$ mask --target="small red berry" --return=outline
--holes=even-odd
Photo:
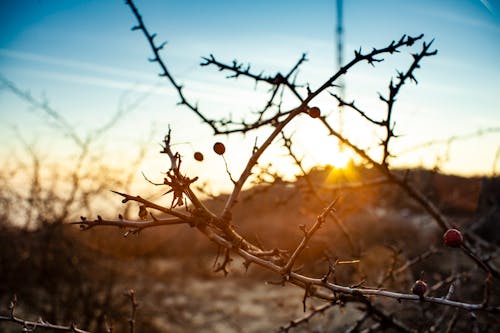
[[[412,289],[412,293],[421,297],[426,293],[427,289],[427,284],[425,281],[421,280],[417,280],[413,286]]]
[[[219,155],[223,155],[225,152],[225,146],[224,144],[220,142],[216,142],[213,147],[214,152],[218,154]]]
[[[314,118],[318,118],[321,114],[321,112],[319,108],[317,107],[313,107],[311,108],[310,108],[308,112],[310,116],[310,117]]]
[[[194,155],[194,159],[198,161],[203,161],[204,157],[202,153],[200,152],[195,152]]]
[[[449,229],[444,233],[443,238],[443,240],[445,245],[451,247],[458,247],[462,244],[463,240],[463,237],[460,231],[456,229],[452,228],[453,229]]]

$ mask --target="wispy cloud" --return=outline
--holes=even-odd
[[[55,80],[67,83],[76,83],[94,87],[107,88],[122,90],[130,90],[138,92],[148,92],[160,95],[173,95],[173,92],[171,92],[163,86],[148,84],[132,83],[126,80],[119,80],[115,79],[89,75],[75,74],[69,72],[65,73],[52,70],[40,69],[29,69],[29,74],[39,78]]]
[[[437,11],[432,11],[426,12],[427,15],[453,22],[463,25],[476,28],[480,28],[488,30],[495,32],[500,32],[500,25],[490,22],[492,21],[483,20],[470,16],[466,16],[457,12],[454,12],[450,10],[445,11],[441,10],[441,11],[435,10]]]
[[[15,71],[31,74],[39,78],[55,80],[62,82],[83,84],[88,86],[124,90],[131,90],[139,92],[149,92],[157,95],[176,96],[175,90],[162,80],[153,74],[130,69],[106,66],[100,64],[40,54],[0,48],[0,63],[2,57],[18,60]],[[202,75],[201,78],[190,78],[186,84],[186,89],[201,99],[213,102],[228,102],[234,99],[234,103],[239,102],[241,97],[247,95],[243,89],[234,87],[230,84],[223,84],[217,83],[213,80],[204,80]],[[48,66],[37,66],[33,67],[23,66],[23,62],[31,62]],[[221,96],[221,92],[230,93],[230,96]],[[147,83],[139,83],[138,79]],[[186,74],[181,72],[180,77]]]
[[[40,54],[2,48],[0,50],[0,56],[17,60],[26,61],[42,64],[53,65],[73,69],[80,71],[84,70],[96,73],[117,76],[138,79],[151,79],[151,74],[135,70],[101,65],[99,64],[72,59],[70,59]]]

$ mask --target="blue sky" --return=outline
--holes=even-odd
[[[156,76],[157,66],[146,61],[151,54],[141,33],[129,31],[135,21],[128,7],[122,1],[60,0],[0,1],[0,74],[37,97],[43,96],[82,134],[97,127],[111,117],[122,102],[144,97],[139,107],[124,118],[107,137],[105,144],[117,151],[127,153],[131,145],[150,140],[152,156],[168,125],[172,126],[178,142],[189,142],[178,147],[187,155],[194,150],[211,151],[211,131],[187,110],[175,106],[177,99],[171,87]],[[481,128],[500,127],[500,79],[500,2],[495,0],[392,1],[344,0],[345,60],[349,61],[354,49],[380,47],[404,34],[417,35],[424,32],[427,40],[433,39],[439,55],[425,60],[416,74],[420,84],[406,86],[398,100],[396,120],[401,138],[392,146],[396,152],[422,142],[473,132]],[[325,80],[335,71],[335,1],[136,1],[150,31],[158,32],[158,40],[169,41],[163,54],[173,73],[186,87],[186,93],[198,101],[203,110],[211,116],[242,115],[261,106],[262,90],[255,91],[253,82],[242,80],[230,81],[214,69],[198,66],[202,57],[212,53],[221,60],[249,62],[256,71],[286,72],[305,51],[309,59],[300,72],[299,82],[310,82],[314,87]],[[4,143],[0,154],[10,153],[19,143],[11,128],[16,127],[28,141],[37,141],[41,149],[53,153],[48,147],[71,148],[68,138],[57,134],[44,118],[7,90],[0,91],[0,134]],[[381,115],[384,107],[378,101],[377,92],[384,92],[395,69],[405,69],[409,62],[409,57],[398,56],[372,69],[364,64],[346,76],[346,97]],[[496,151],[500,145],[500,137],[498,133],[452,144],[450,160],[443,164],[444,172],[479,174],[491,172]],[[331,163],[322,151],[308,149],[322,141],[323,132],[306,120],[296,126],[297,150],[309,156],[306,163]],[[242,152],[250,150],[255,137],[223,139],[229,145],[228,160],[238,175],[238,166],[247,156]],[[444,147],[436,147],[431,150],[418,151],[410,156],[402,155],[394,164],[432,166]],[[361,145],[369,147],[373,132],[348,116],[345,130]],[[212,160],[202,167],[196,164],[190,166],[196,174],[220,168],[220,160]],[[323,99],[318,101],[323,110],[335,110],[335,102]],[[147,139],[152,128],[156,129],[157,135]],[[143,166],[149,170],[162,163],[155,164]],[[204,178],[210,179],[213,173],[209,171]],[[279,146],[273,153],[281,154]]]

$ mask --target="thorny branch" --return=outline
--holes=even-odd
[[[75,222],[71,222],[71,224],[76,224],[80,225],[81,230],[87,230],[97,226],[113,226],[121,228],[127,228],[128,230],[125,234],[134,233],[138,233],[142,230],[148,228],[167,225],[184,224],[188,222],[180,218],[161,218],[163,219],[156,218],[151,213],[152,220],[142,221],[126,220],[120,215],[118,219],[113,220],[103,219],[99,216],[94,220],[88,220],[82,216],[81,221]]]
[[[283,268],[283,272],[282,274],[286,277],[291,271],[298,257],[307,245],[309,241],[314,234],[326,221],[327,216],[334,210],[334,206],[338,199],[334,199],[328,206],[318,217],[316,221],[309,231],[305,225],[301,225],[300,227],[304,234],[303,238],[301,242],[297,247],[291,256],[286,264]]]
[[[14,323],[22,327],[22,332],[34,332],[38,328],[42,328],[49,329],[53,331],[61,332],[84,333],[90,333],[90,332],[80,329],[73,323],[68,326],[53,324],[43,320],[44,319],[40,318],[36,321],[25,320],[20,318],[15,315],[15,312],[17,304],[17,298],[15,294],[10,303],[9,308],[9,314],[6,316],[0,315],[0,321],[6,321]]]
[[[285,332],[285,333],[290,331],[290,329],[294,328],[302,324],[307,322],[313,317],[318,314],[321,314],[332,307],[334,305],[331,303],[326,303],[318,307],[313,308],[310,313],[309,313],[305,315],[300,318],[290,321],[291,322],[286,325],[284,325],[280,327],[279,332]]]
[[[144,34],[155,57],[148,59],[152,62],[157,62],[162,71],[158,74],[162,77],[166,77],[173,86],[177,90],[180,100],[179,104],[187,107],[202,119],[203,122],[211,126],[215,133],[217,133],[217,128],[213,124],[213,122],[204,116],[198,109],[198,105],[192,103],[187,100],[182,90],[183,86],[176,81],[170,73],[165,63],[160,56],[160,52],[166,44],[165,41],[158,46],[154,40],[156,38],[156,34],[151,34],[144,24],[143,19],[133,1],[127,0],[126,3],[130,8],[136,19],[138,24],[132,28],[133,31],[137,30],[141,30]]]
[[[250,65],[245,66],[234,60],[230,66],[216,60],[212,53],[208,58],[204,57],[201,66],[215,65],[220,71],[226,70],[234,73],[226,77],[228,78],[237,78],[241,76],[247,77],[253,79],[256,83],[261,82],[265,82],[272,86],[272,91],[271,96],[264,109],[260,112],[260,116],[258,122],[262,120],[263,113],[271,107],[279,89],[282,85],[288,87],[293,94],[302,102],[303,98],[296,89],[300,87],[293,82],[289,82],[292,76],[305,61],[307,61],[306,54],[304,53],[291,70],[284,76],[279,72],[274,76],[264,76],[263,72],[256,74],[252,74],[250,71]]]
[[[387,159],[390,155],[389,150],[389,143],[391,138],[395,137],[394,130],[395,124],[392,123],[392,119],[393,109],[396,99],[398,93],[407,80],[411,80],[417,85],[417,81],[413,73],[416,69],[420,67],[419,63],[424,57],[436,55],[438,50],[430,51],[429,50],[434,41],[429,43],[423,42],[422,52],[412,54],[414,60],[410,67],[406,73],[398,72],[397,82],[394,86],[392,79],[389,85],[389,97],[387,98],[379,95],[380,99],[387,104],[387,115],[384,121],[386,132],[386,137],[383,141],[383,156],[381,164],[386,165],[387,163]]]
[[[435,221],[440,227],[444,231],[451,228],[451,224],[448,220],[432,202],[420,191],[403,177],[397,175],[389,169],[387,165],[382,163],[377,162],[369,156],[367,152],[357,146],[333,128],[324,118],[320,118],[320,119],[331,135],[337,137],[345,146],[350,148],[367,162],[372,165],[384,175],[392,183],[399,186],[401,188],[423,208]],[[469,246],[461,247],[469,257],[471,252],[474,255],[473,260],[483,269],[488,273],[491,273],[495,278],[500,279],[500,272],[489,263],[483,260],[476,254],[472,250]],[[480,242],[484,242],[484,240],[479,240],[478,237],[471,233],[466,235],[469,236],[469,241]]]
[[[292,142],[291,137],[288,137],[282,132],[283,143],[289,154],[299,168],[302,174],[305,179],[307,186],[309,190],[314,196],[316,200],[324,206],[327,203],[321,197],[318,192],[316,187],[311,180],[302,163],[302,159],[298,158],[292,149]],[[347,240],[351,249],[351,253],[355,256],[358,252],[351,236],[343,222],[337,215],[333,213],[332,216],[335,222]]]
[[[364,299],[363,302],[366,306],[367,311],[365,313],[347,332],[355,332],[363,322],[367,320],[370,316],[374,316],[387,323],[392,323],[398,330],[406,332],[411,332],[411,330],[405,327],[405,325],[395,320],[381,310],[374,304],[367,299]],[[341,303],[333,301],[312,309],[310,313],[302,317],[292,321],[287,325],[281,327],[279,331],[287,332],[291,329],[308,321],[318,314],[321,314],[332,307],[340,305]],[[438,252],[436,248],[431,248],[430,250],[408,261],[398,268],[393,270],[383,278],[383,282],[407,271],[409,267],[419,263],[426,258]],[[431,289],[437,290],[444,284],[449,283],[459,277],[453,276],[444,280],[439,284],[434,285]],[[332,267],[330,266],[329,270],[323,279],[327,280],[330,275],[334,273]],[[445,298],[445,299],[449,299],[449,291]]]
[[[330,95],[336,99],[337,99],[339,108],[340,107],[347,106],[351,109],[355,111],[360,114],[360,115],[371,123],[380,126],[385,126],[387,121],[383,120],[376,120],[371,117],[364,111],[355,105],[354,101],[350,102],[347,102],[335,93],[330,93]]]
[[[131,306],[131,312],[129,320],[128,319],[129,325],[129,332],[131,333],[135,333],[136,314],[139,304],[136,300],[135,296],[135,292],[132,288],[125,293],[124,292],[124,296],[129,298]]]

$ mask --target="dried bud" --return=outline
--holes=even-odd
[[[140,206],[140,208],[138,214],[138,215],[141,220],[145,220],[146,219],[148,214],[147,210],[145,206]]]
[[[219,155],[223,155],[225,152],[225,146],[224,144],[220,142],[216,142],[213,147],[214,152],[218,154]]]
[[[463,240],[463,236],[459,230],[452,228],[454,229],[449,229],[444,233],[443,237],[443,241],[446,246],[453,247],[458,247],[462,244]]]
[[[309,114],[311,118],[316,118],[320,117],[321,113],[320,109],[317,107],[313,107],[308,110],[308,114]]]
[[[202,153],[200,152],[195,152],[194,155],[194,159],[201,162],[202,160],[203,162],[204,157]]]
[[[417,280],[413,286],[412,289],[412,293],[418,296],[423,297],[427,290],[427,284],[425,281],[421,280]]]

